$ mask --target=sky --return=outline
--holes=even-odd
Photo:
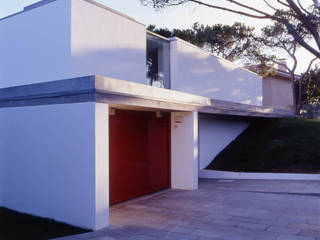
[[[195,21],[204,24],[212,24],[217,23],[232,24],[236,21],[247,22],[249,19],[235,15],[231,15],[225,12],[213,10],[202,6],[191,4],[187,4],[180,6],[167,8],[163,10],[157,11],[149,7],[142,6],[139,0],[95,0],[111,8],[115,9],[132,17],[138,21],[147,25],[154,24],[160,27],[177,28],[186,28],[191,26]],[[23,7],[39,1],[40,0],[0,0],[0,18],[14,13],[23,9]],[[251,21],[250,25],[260,27],[266,24],[268,22],[255,21]],[[245,0],[249,2],[253,0]]]
[[[255,27],[257,31],[262,27],[272,23],[268,20],[261,20],[253,19],[206,7],[190,3],[179,6],[172,7],[157,11],[149,7],[142,6],[139,0],[96,0],[96,1],[130,16],[134,18],[138,21],[146,25],[153,24],[159,27],[166,27],[170,29],[175,28],[189,28],[193,23],[198,22],[201,24],[207,24],[212,25],[217,23],[228,24],[232,25],[235,21],[242,22],[248,25]],[[0,0],[0,18],[1,18],[22,10],[24,6],[32,4],[40,0]],[[306,53],[306,51],[300,50],[298,54],[299,59],[305,59],[298,67],[298,72],[301,72],[308,63],[303,63],[312,58],[311,54]],[[267,5],[261,5],[262,1],[242,0],[242,2],[246,2],[252,6],[262,10],[268,10]],[[311,3],[311,0],[303,0],[310,3]],[[224,3],[224,0],[216,0],[219,1]],[[290,66],[290,61],[287,62]],[[225,3],[224,6],[228,6]]]

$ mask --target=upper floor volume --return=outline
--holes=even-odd
[[[214,99],[254,105],[262,105],[263,91],[263,86],[261,77],[252,72],[216,56],[178,38],[167,39],[146,30],[146,26],[130,17],[96,2],[92,0],[46,0],[26,7],[22,12],[0,19],[0,88],[93,75],[97,75],[189,93]]]

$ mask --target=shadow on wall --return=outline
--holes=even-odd
[[[126,48],[128,49],[97,49],[85,51],[84,52],[72,53],[72,77],[75,77],[89,75],[98,75],[113,78],[145,84],[147,84],[146,75],[146,53],[144,50],[132,49]]]
[[[181,49],[179,46],[177,61],[177,81],[172,84],[172,89],[195,94],[210,98],[229,101],[255,105],[262,105],[262,81],[261,77],[242,68],[228,61],[214,56],[203,51],[190,46],[183,46]]]
[[[147,83],[146,76],[146,54],[145,50],[125,48],[126,49],[92,49],[85,51],[71,51],[69,56],[60,54],[52,55],[50,51],[45,52],[35,47],[19,53],[15,53],[15,60],[2,61],[0,68],[2,68],[0,72],[0,88],[1,88],[52,81],[90,75],[97,75],[145,84]],[[41,57],[31,57],[31,52],[36,53],[41,52]],[[18,67],[20,71],[11,71],[13,66]],[[24,59],[28,59],[27,63]]]

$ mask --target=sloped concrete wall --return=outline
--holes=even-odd
[[[250,121],[240,120],[224,119],[211,115],[203,114],[199,114],[199,169],[203,169],[207,167],[217,155],[235,139],[239,135],[245,130],[247,129],[250,124]]]

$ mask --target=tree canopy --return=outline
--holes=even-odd
[[[197,23],[194,23],[191,28],[185,29],[176,29],[170,30],[166,28],[158,28],[154,25],[149,25],[148,30],[152,31],[165,37],[178,37],[208,51],[231,61],[241,60],[244,63],[247,57],[251,56],[253,51],[258,51],[252,43],[255,37],[254,32],[254,28],[249,27],[242,23],[237,22],[232,25],[227,25],[217,24],[210,26]]]
[[[303,104],[309,104],[313,105],[320,104],[320,84],[318,80],[320,75],[320,69],[316,68],[315,68],[303,75],[301,81],[301,100]],[[300,90],[296,87],[296,91]]]
[[[311,5],[305,5],[307,1],[295,0],[256,0],[265,5],[268,9],[266,12],[244,3],[240,0],[213,0],[209,1],[195,0],[140,0],[142,4],[150,6],[156,9],[183,4],[187,2],[191,2],[197,4],[211,8],[217,9],[257,19],[268,19],[282,24],[290,35],[294,38],[297,43],[316,57],[320,59],[320,2],[317,0],[313,0]],[[232,7],[224,7],[223,2],[231,3]]]

